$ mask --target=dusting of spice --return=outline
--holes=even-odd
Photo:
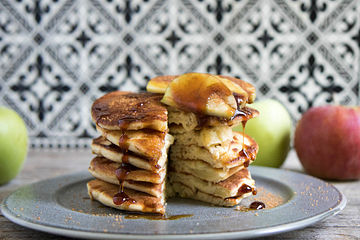
[[[257,195],[253,199],[252,203],[254,202],[260,202],[265,205],[262,207],[268,209],[274,208],[283,204],[285,201],[280,195],[272,193],[273,192],[268,191],[263,187],[259,187],[255,190],[257,190]],[[240,205],[235,208],[235,210],[240,211],[246,212],[248,211],[261,209],[263,208],[255,208],[255,203],[253,205],[254,208],[252,208],[250,203],[248,207]]]
[[[178,220],[178,219],[191,217],[193,216],[192,214],[176,215],[169,216],[163,215],[152,215],[136,214],[133,214],[125,216],[125,219],[139,219],[156,220]]]

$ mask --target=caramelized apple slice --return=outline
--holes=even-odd
[[[256,96],[255,91],[255,87],[251,84],[237,78],[228,76],[220,75],[213,75],[217,77],[232,91],[239,101],[239,107],[243,107],[247,103],[252,103],[255,99]],[[178,75],[168,75],[164,76],[159,76],[152,79],[148,82],[147,87],[147,92],[160,93],[165,93],[166,89],[172,80],[178,77]]]
[[[247,82],[240,79],[234,77],[221,75],[216,75],[221,78],[229,80],[239,86],[245,91],[247,92],[248,96],[247,103],[253,103],[256,97],[256,91],[255,87],[251,84]],[[235,90],[234,92],[236,92]]]
[[[220,77],[222,76],[217,75],[216,77],[222,81],[231,91],[235,97],[235,98],[238,103],[238,108],[244,108],[248,100],[248,94],[242,87],[226,78]]]
[[[231,90],[217,77],[209,74],[195,73],[188,73],[179,76],[172,81],[168,86],[161,101],[164,104],[195,113],[220,117],[230,118],[234,115],[237,108],[237,102]]]
[[[157,93],[165,93],[166,89],[171,81],[177,77],[179,76],[177,75],[165,75],[163,76],[158,76],[154,78],[151,79],[148,83],[146,87],[146,89],[148,92]]]

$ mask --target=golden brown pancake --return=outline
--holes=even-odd
[[[128,164],[122,164],[111,161],[103,157],[95,157],[90,163],[89,170],[91,173],[95,173],[98,175],[104,176],[103,178],[109,179],[109,181],[105,180],[105,181],[113,183],[118,185],[118,180],[115,173],[117,169],[122,168],[127,168],[127,173],[124,179],[126,180],[139,181],[153,183],[158,184],[162,183],[165,178],[166,172],[166,168],[161,168],[159,172],[157,173],[147,170],[140,169]]]
[[[213,127],[205,128],[205,127],[200,130],[191,131],[181,134],[176,135],[176,144],[191,145],[195,145],[200,147],[204,147],[208,149],[212,147],[219,147],[220,145],[226,148],[233,141],[241,144],[242,149],[242,134],[240,139],[234,140],[234,136],[239,136],[238,134],[233,132],[231,127],[224,126],[220,126],[218,127]]]
[[[162,184],[157,184],[146,182],[135,181],[129,180],[124,180],[123,183],[123,187],[127,189],[130,189],[149,194],[150,195],[157,197],[159,197],[163,194],[164,190],[165,182],[161,183]],[[120,188],[119,182],[115,175],[107,175],[103,173],[105,172],[93,171],[93,170],[89,168],[89,172],[97,179],[101,180],[105,182],[113,184],[118,186],[118,191]]]
[[[166,154],[167,147],[166,144],[168,142],[171,144],[173,141],[173,137],[169,134],[149,129],[145,129],[134,131],[108,130],[101,127],[97,125],[96,127],[99,132],[108,140],[119,147],[124,150],[128,150],[138,155],[146,157],[156,162],[160,159],[163,154]]]
[[[237,115],[230,119],[216,117],[214,116],[208,116],[200,115],[190,112],[185,112],[180,110],[173,107],[168,107],[168,113],[169,129],[171,133],[183,133],[188,131],[197,130],[206,127],[229,126],[233,126],[241,124],[241,122],[250,120],[252,118],[257,117],[259,113],[257,110],[247,107],[242,108],[237,114]]]
[[[178,182],[183,184],[190,188],[194,191],[200,191],[204,193],[222,198],[237,197],[255,190],[255,183],[251,176],[249,171],[245,167],[225,180],[217,183],[213,183],[202,180],[190,174],[183,173],[179,172],[169,172],[169,179],[171,183]],[[244,188],[248,186],[248,189]]]
[[[216,144],[200,146],[196,144],[188,144],[194,140],[187,138],[183,138],[179,135],[176,136],[176,142],[171,147],[169,156],[171,160],[181,159],[194,160],[201,160],[206,162],[214,168],[231,168],[244,165],[247,165],[254,161],[258,150],[258,146],[253,139],[246,135],[244,136],[245,144],[245,151],[242,150],[243,142],[243,134],[239,132],[233,132],[233,140],[229,142],[220,142]]]
[[[172,159],[170,163],[170,168],[174,169],[175,171],[180,172],[191,174],[203,180],[211,182],[219,182],[225,180],[245,167],[243,165],[231,168],[214,168],[209,164],[203,161],[199,160],[176,159]]]
[[[112,143],[102,136],[92,140],[91,146],[92,152],[98,156],[102,156],[110,160],[118,163],[122,163],[124,159],[130,164],[134,166],[142,169],[149,170],[154,172],[158,172],[164,167],[167,160],[167,154],[161,156],[157,162],[150,161],[144,157],[138,156],[133,153],[129,151],[124,155],[124,150],[120,149],[119,147]],[[168,141],[166,144],[167,149],[170,144]],[[157,164],[159,168],[154,167]]]
[[[157,130],[163,132],[167,131],[167,110],[160,102],[162,95],[150,93],[135,93],[116,91],[107,94],[97,99],[93,104],[91,110],[92,120],[103,129],[112,130],[132,130],[145,129],[145,128]]]
[[[183,198],[188,198],[197,200],[215,205],[221,206],[230,207],[234,206],[240,203],[242,199],[252,195],[252,193],[247,193],[243,195],[237,197],[223,198],[219,197],[209,194],[203,192],[197,189],[193,189],[179,182],[172,182],[171,187],[167,188],[167,192],[169,191],[172,195],[168,197],[173,197],[177,195]]]
[[[119,186],[96,179],[90,181],[87,183],[88,193],[91,199],[96,200],[107,206],[119,209],[121,210],[132,211],[151,213],[156,213],[165,214],[165,198],[163,194],[161,197],[155,197],[148,194],[133,190],[125,188],[124,191],[131,199],[135,200],[135,202],[126,202],[120,205],[116,205],[113,201],[113,197],[117,194],[119,190]]]

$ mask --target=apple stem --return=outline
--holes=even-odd
[[[334,91],[332,91],[331,94],[332,103],[335,105],[340,105],[339,102],[338,98],[336,97],[338,96],[336,96]]]

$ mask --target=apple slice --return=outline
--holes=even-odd
[[[220,75],[213,75],[226,85],[233,93],[238,101],[240,108],[244,107],[246,103],[252,103],[256,96],[255,91],[255,87],[251,84],[239,79],[233,77]],[[147,92],[160,93],[165,93],[167,87],[174,79],[178,77],[178,75],[167,75],[163,76],[160,76],[153,78],[148,82],[147,87]]]
[[[255,87],[251,84],[247,82],[237,78],[229,76],[221,75],[216,75],[219,77],[223,79],[225,79],[229,80],[237,86],[237,85],[245,91],[248,95],[247,103],[252,103],[255,101],[256,95],[256,91]],[[236,92],[235,90],[234,92]]]
[[[165,93],[166,89],[172,80],[179,76],[177,75],[166,75],[162,76],[158,76],[154,78],[151,79],[148,83],[146,87],[146,89],[148,92],[157,93]]]
[[[220,117],[231,118],[234,114],[237,108],[237,104],[231,90],[218,78],[210,74],[194,73],[188,73],[179,76],[172,81],[170,83],[164,94],[164,96],[161,102],[167,105],[175,107],[183,110],[206,115],[210,115]]]
[[[237,84],[228,79],[221,76],[215,76],[219,79],[231,90],[235,97],[238,103],[238,108],[244,108],[248,100],[248,93],[241,87]]]

